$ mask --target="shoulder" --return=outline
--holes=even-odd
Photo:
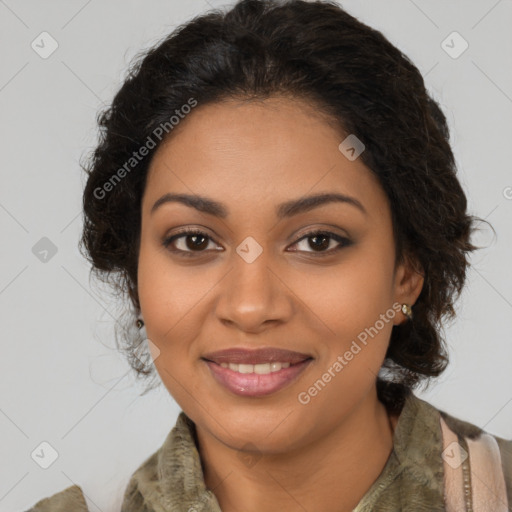
[[[495,512],[512,512],[512,440],[491,434],[478,426],[455,416],[418,397],[413,393],[409,393],[405,400],[396,426],[394,440],[394,451],[402,472],[402,479],[410,488],[407,499],[414,500],[418,494],[424,496],[425,502],[434,500],[447,511],[470,510],[491,510]],[[418,482],[424,485],[418,489]]]
[[[206,510],[214,512],[221,512],[214,493],[206,488],[201,462],[195,439],[195,424],[181,411],[175,425],[168,434],[160,448],[152,454],[136,469],[127,485],[122,505],[121,512],[152,512],[158,510]]]
[[[181,411],[175,425],[168,434],[161,446],[143,461],[131,476],[125,489],[121,507],[121,512],[151,512],[168,507],[173,510],[180,508],[183,503],[191,504],[187,508],[199,510],[207,506],[212,510],[218,510],[214,495],[205,489],[200,459],[194,439],[194,423]],[[50,497],[43,499],[26,512],[89,512],[82,490],[78,485],[74,485]]]
[[[443,439],[443,451],[442,455],[444,462],[446,479],[454,481],[462,478],[465,484],[471,486],[473,497],[473,503],[494,503],[494,510],[507,512],[512,505],[512,439],[507,439],[490,433],[472,423],[456,417],[438,408],[440,425]]]
[[[507,439],[490,433],[470,422],[461,419],[450,414],[443,410],[438,409],[442,428],[448,429],[459,438],[464,439],[470,448],[479,445],[486,446],[489,451],[495,451],[500,457],[502,464],[504,470],[512,471],[512,439]]]
[[[25,512],[89,512],[82,490],[78,485],[73,485],[51,496],[38,501],[33,507]]]

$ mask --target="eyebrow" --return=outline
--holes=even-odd
[[[329,203],[345,203],[353,206],[366,215],[367,212],[361,202],[355,198],[344,194],[334,193],[322,193],[304,197],[279,204],[276,208],[276,216],[280,219],[287,218],[313,209]],[[153,214],[162,204],[175,202],[180,203],[204,213],[212,215],[221,218],[226,218],[230,212],[223,204],[204,196],[185,194],[177,194],[167,193],[158,199],[151,208],[150,214]]]

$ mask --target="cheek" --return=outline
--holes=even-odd
[[[204,315],[205,291],[211,288],[214,283],[209,283],[208,274],[201,275],[192,267],[179,266],[171,263],[167,253],[141,244],[138,267],[138,287],[141,310],[146,326],[147,336],[158,349],[154,364],[165,386],[179,404],[187,400],[188,393],[194,392],[194,373],[197,369],[194,361],[198,359],[198,348],[194,342],[200,337],[202,323],[198,317]]]
[[[158,250],[143,244],[140,251],[138,266],[138,287],[141,310],[147,325],[151,330],[156,339],[166,343],[172,339],[176,331],[183,327],[187,323],[182,321],[198,302],[206,285],[194,274],[192,269],[188,269],[172,264],[169,257],[164,250]]]
[[[330,267],[329,271],[323,270],[306,279],[298,279],[294,289],[307,307],[311,314],[322,320],[326,328],[345,339],[349,336],[354,336],[363,329],[372,325],[392,306],[393,296],[393,265],[392,256],[368,244],[368,246],[355,251],[338,265]]]
[[[393,326],[393,319],[396,315],[396,311],[393,307],[393,275],[394,253],[385,238],[377,239],[368,237],[364,244],[357,248],[338,265],[332,266],[329,272],[316,273],[313,279],[309,279],[301,284],[297,295],[303,297],[309,313],[311,325],[316,325],[325,335],[318,337],[322,344],[321,351],[324,355],[319,361],[315,376],[324,382],[329,380],[330,392],[324,393],[317,403],[327,402],[334,396],[342,396],[348,388],[353,392],[369,389],[377,375],[384,359]],[[345,396],[341,401],[347,401],[347,408],[354,397]]]

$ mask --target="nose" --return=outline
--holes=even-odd
[[[271,325],[276,325],[286,323],[294,313],[293,294],[275,265],[273,265],[266,251],[263,251],[254,261],[248,262],[237,253],[233,254],[232,269],[219,285],[219,296],[216,306],[216,314],[219,320],[225,324],[236,327],[245,332],[257,333],[266,329]]]

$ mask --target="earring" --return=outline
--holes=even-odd
[[[413,316],[412,310],[410,305],[403,303],[401,309],[402,313],[409,319],[407,320],[412,320]]]
[[[142,328],[144,325],[144,321],[140,318],[136,320],[136,324],[137,328],[142,329]]]

